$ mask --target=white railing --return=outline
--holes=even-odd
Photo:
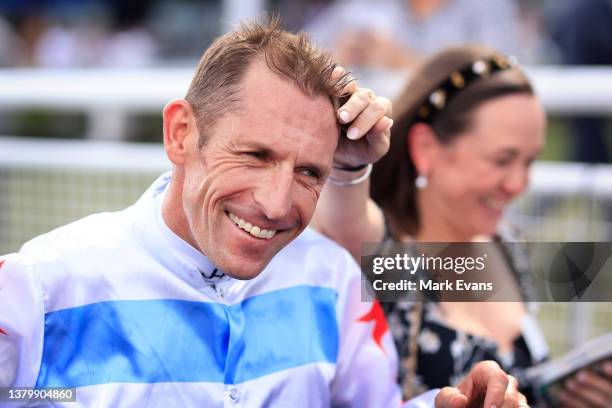
[[[166,156],[161,144],[143,144],[89,140],[82,141],[53,139],[49,140],[34,139],[18,137],[0,136],[0,168],[12,168],[83,169],[113,171],[124,171],[135,170],[159,172],[169,169],[171,165]],[[529,193],[540,196],[557,196],[561,197],[582,196],[594,197],[600,200],[612,200],[612,165],[592,165],[580,163],[536,162],[531,172]]]
[[[98,69],[80,70],[0,69],[0,110],[9,111],[34,108],[39,108],[51,110],[84,112],[88,117],[88,137],[98,139],[122,139],[125,134],[126,118],[133,113],[160,112],[165,104],[171,99],[185,96],[194,68],[173,69],[120,70],[102,70]],[[556,114],[587,113],[612,114],[612,68],[542,67],[534,67],[527,70],[547,111]],[[362,84],[392,98],[403,86],[407,78],[405,73],[396,71],[376,72],[357,72]]]
[[[95,140],[81,140],[39,139],[18,137],[0,136],[0,169],[38,169],[61,170],[97,170],[107,172],[123,172],[136,171],[158,173],[171,169],[171,165],[161,144],[116,142]]]

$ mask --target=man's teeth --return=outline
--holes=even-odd
[[[505,202],[501,200],[497,200],[488,198],[490,199],[484,199],[484,205],[488,207],[495,210],[501,210],[505,207]]]
[[[259,238],[266,239],[270,239],[276,234],[276,230],[272,230],[264,229],[258,226],[255,226],[248,222],[247,222],[231,213],[228,212],[228,215],[231,221],[235,224],[240,228],[248,232],[253,236]]]

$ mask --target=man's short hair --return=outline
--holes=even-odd
[[[191,104],[197,119],[200,133],[199,147],[204,146],[206,130],[212,128],[218,119],[236,106],[240,99],[240,82],[251,63],[258,57],[263,59],[271,71],[290,81],[302,90],[308,96],[328,96],[336,109],[339,107],[339,101],[344,86],[352,80],[348,72],[338,78],[331,76],[336,65],[330,54],[316,48],[303,33],[293,34],[285,31],[278,16],[263,17],[262,22],[258,21],[240,25],[237,29],[217,38],[202,56],[185,99]],[[271,98],[274,94],[274,90],[270,90]]]

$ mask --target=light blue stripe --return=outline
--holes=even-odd
[[[173,300],[108,301],[49,313],[45,315],[45,334],[41,367],[36,387],[75,387],[111,383],[212,382],[235,384],[293,367],[316,362],[336,362],[339,341],[335,310],[336,294],[332,289],[307,286],[298,286],[252,297],[238,304],[230,306],[200,302]]]

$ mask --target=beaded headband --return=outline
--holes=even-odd
[[[441,82],[433,92],[428,97],[416,113],[421,121],[430,121],[434,115],[444,109],[448,102],[457,92],[465,87],[475,80],[488,77],[496,72],[505,70],[513,67],[516,63],[514,58],[499,54],[492,57],[478,60],[452,72],[447,79]]]

